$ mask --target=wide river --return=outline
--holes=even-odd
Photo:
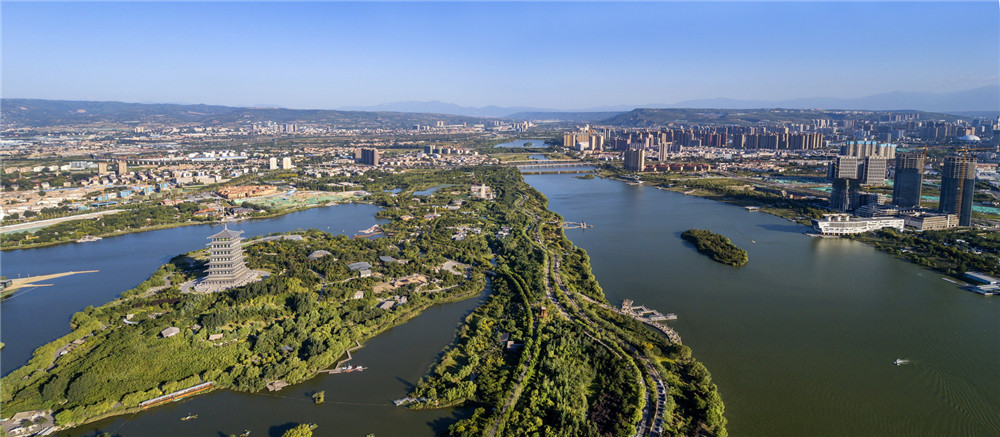
[[[568,236],[591,255],[595,273],[612,304],[625,298],[680,317],[672,324],[711,372],[725,400],[731,435],[999,435],[1000,423],[1000,301],[960,290],[937,274],[844,239],[811,239],[801,233],[807,229],[776,217],[694,197],[602,179],[581,180],[569,175],[532,175],[525,178],[550,199],[550,208],[572,221],[585,221],[595,228],[567,231]],[[404,395],[450,340],[458,323],[481,299],[437,306],[405,325],[386,331],[355,354],[355,362],[371,369],[362,373],[322,376],[273,394],[247,394],[218,391],[128,417],[111,418],[64,434],[93,436],[100,430],[123,436],[187,435],[227,435],[249,429],[256,435],[277,435],[294,423],[319,423],[319,435],[428,435],[440,432],[466,409],[415,412],[393,407],[388,401]],[[32,349],[67,332],[69,315],[87,305],[100,305],[138,283],[173,255],[202,247],[215,228],[205,225],[128,235],[95,242],[3,253],[3,274],[11,277],[74,270],[101,271],[46,281],[55,285],[22,293],[0,305],[4,349],[0,363],[4,374],[27,361]],[[250,236],[310,227],[348,235],[374,223],[375,206],[342,204],[234,226]],[[679,238],[680,232],[693,226],[722,233],[750,252],[750,263],[742,269],[716,264]],[[326,404],[314,406],[308,396],[316,390],[326,390]],[[182,422],[177,419],[192,412],[198,419]],[[910,359],[910,364],[893,366],[896,358]]]
[[[813,238],[803,235],[807,228],[770,215],[678,193],[602,179],[580,180],[568,175],[530,175],[525,179],[550,199],[550,208],[571,221],[583,221],[594,228],[565,231],[572,241],[589,252],[595,274],[610,302],[617,304],[625,298],[680,317],[671,324],[711,372],[725,402],[730,434],[736,436],[887,435],[1000,435],[1000,299],[967,292],[941,279],[943,275],[897,259],[850,240]],[[678,237],[688,228],[708,229],[725,235],[749,253],[749,264],[739,269],[714,262]],[[896,358],[908,359],[910,364],[895,366]]]

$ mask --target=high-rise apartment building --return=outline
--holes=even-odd
[[[896,146],[891,144],[880,143],[873,141],[850,141],[841,146],[840,153],[842,155],[862,157],[879,157],[887,159],[893,159],[896,154]]]
[[[645,167],[645,150],[641,149],[630,149],[625,151],[625,164],[624,168],[627,170],[636,171],[643,171]]]
[[[283,157],[282,159],[281,168],[284,170],[289,170],[294,168],[290,157]]]
[[[852,156],[837,156],[830,164],[828,171],[828,177],[832,179],[858,179],[859,177],[860,160],[856,157]]]
[[[828,177],[833,180],[831,195],[829,205],[831,209],[839,211],[850,211],[859,206],[860,196],[860,189],[859,174],[862,167],[857,157],[851,156],[837,156],[830,164],[828,171]]]
[[[127,172],[127,165],[126,161],[122,160],[123,161],[117,161],[117,174],[120,176],[125,175]]]
[[[887,172],[887,161],[885,158],[877,157],[865,157],[863,165],[859,169],[860,173],[859,178],[861,185],[872,186],[876,186],[885,185],[885,180]]]
[[[377,149],[372,149],[366,148],[361,150],[361,163],[366,165],[379,166],[379,153]]]
[[[972,209],[976,171],[976,158],[967,156],[949,156],[945,158],[941,176],[941,188],[939,208],[941,212],[957,214],[959,226],[967,226],[971,225]]]
[[[268,170],[276,170],[280,167],[278,165],[278,161],[277,157],[270,157],[269,160]]]
[[[923,178],[925,163],[925,157],[923,152],[901,152],[896,155],[893,195],[893,204],[905,208],[919,207],[921,198]]]

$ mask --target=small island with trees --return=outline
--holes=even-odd
[[[748,263],[748,255],[746,251],[734,245],[728,237],[706,230],[694,229],[690,229],[685,231],[681,234],[681,238],[694,244],[698,251],[710,257],[717,262],[730,265],[736,267],[742,266]]]

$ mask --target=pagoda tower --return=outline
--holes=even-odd
[[[241,231],[232,231],[226,226],[223,231],[208,237],[211,241],[207,246],[209,250],[207,276],[194,288],[200,292],[215,292],[243,285],[259,279],[258,275],[247,267],[243,257]]]

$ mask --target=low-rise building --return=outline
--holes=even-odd
[[[918,230],[939,230],[952,228],[958,226],[958,216],[954,214],[935,213],[923,212],[903,213],[902,215],[906,226],[914,228]]]
[[[812,227],[819,233],[825,235],[842,235],[869,232],[879,230],[887,227],[896,229],[902,231],[904,227],[904,219],[893,217],[884,217],[864,218],[854,217],[849,214],[826,214],[823,219],[812,219]]]

